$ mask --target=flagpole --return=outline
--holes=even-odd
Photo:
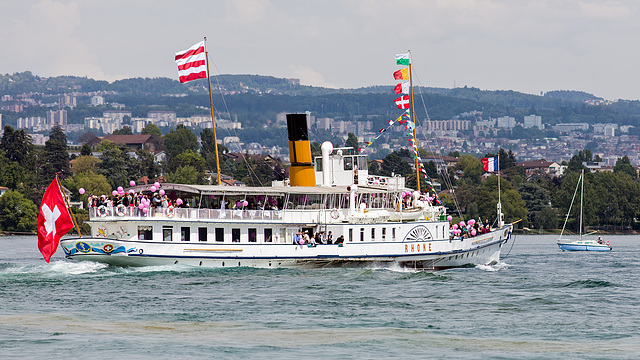
[[[68,210],[70,214],[75,227],[80,237],[81,238],[82,238],[82,234],[81,233],[75,217],[75,216],[72,211],[68,200],[65,193],[64,192],[60,183],[57,173],[56,173],[55,177],[57,185],[58,185],[60,193],[62,193],[64,199]]]
[[[215,122],[215,121],[212,96],[210,76],[209,67],[209,62],[208,57],[209,59],[206,43],[206,37],[204,37],[205,43],[205,50],[207,73],[208,86],[210,97],[210,102],[212,122],[213,127],[212,128],[213,132],[215,149],[215,153],[217,172],[217,184],[221,186],[221,178],[219,161],[217,140]]]
[[[415,164],[417,183],[417,189],[420,193],[420,181],[419,164],[418,157],[419,155],[417,143],[416,128],[416,121],[415,114],[413,97],[412,76],[412,68],[411,53],[408,49],[409,57],[409,70],[410,90],[411,112],[411,119],[414,124],[413,128],[414,146],[416,147],[416,151],[417,155],[416,154]]]

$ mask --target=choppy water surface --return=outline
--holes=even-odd
[[[353,358],[557,359],[640,359],[640,288],[639,253],[640,237],[608,236],[615,250],[609,253],[561,252],[552,236],[518,236],[503,249],[503,260],[499,265],[464,268],[435,272],[418,272],[379,268],[361,269],[321,269],[309,270],[236,268],[208,269],[179,266],[123,268],[65,260],[60,250],[47,265],[38,253],[36,237],[0,237],[0,359],[33,359],[53,357],[106,359],[195,358]]]

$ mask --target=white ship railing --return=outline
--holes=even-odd
[[[309,222],[313,223],[318,222],[322,223],[333,222],[338,219],[331,216],[331,210],[325,209],[303,210],[259,210],[237,209],[218,209],[164,208],[149,208],[147,214],[136,207],[105,207],[93,207],[89,209],[89,214],[90,220],[129,220],[162,219],[171,220],[182,219],[220,221],[263,221],[286,222]],[[339,210],[342,212],[348,210]]]

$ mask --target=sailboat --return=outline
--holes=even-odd
[[[586,239],[583,237],[591,235],[596,232],[583,235],[582,233],[583,227],[583,208],[584,186],[584,170],[583,170],[578,181],[570,207],[566,217],[564,225],[557,243],[560,249],[564,251],[611,251],[612,247],[609,245],[609,241],[604,241],[599,235],[597,239]],[[580,204],[579,240],[573,240],[562,237],[567,224],[568,219],[579,188],[581,189]]]

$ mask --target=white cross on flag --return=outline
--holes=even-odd
[[[398,107],[400,109],[408,109],[410,104],[409,96],[407,95],[405,95],[395,99],[395,103]]]
[[[45,191],[38,216],[38,247],[46,262],[49,263],[51,257],[56,251],[61,237],[74,227],[74,225],[62,195],[58,182],[57,175]]]

